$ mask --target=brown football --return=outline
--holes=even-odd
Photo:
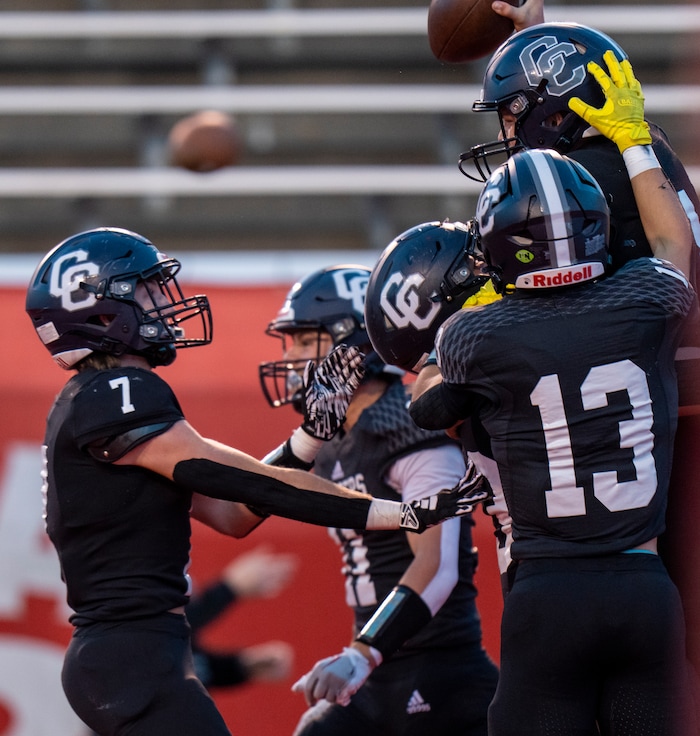
[[[237,163],[240,156],[241,146],[239,135],[234,119],[227,114],[213,109],[196,113],[180,120],[172,127],[168,140],[170,162],[174,165],[198,172],[209,172]]]
[[[479,59],[491,54],[514,30],[512,22],[494,12],[491,7],[492,0],[431,0],[428,13],[428,37],[431,50],[439,61],[451,63],[462,63]],[[511,5],[518,6],[518,0],[507,0]]]

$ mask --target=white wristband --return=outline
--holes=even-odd
[[[661,167],[653,149],[651,145],[638,145],[627,148],[622,154],[630,179],[648,170]]]
[[[366,530],[396,530],[400,528],[401,514],[401,503],[384,499],[375,499],[372,500],[368,514],[366,526]]]
[[[292,453],[298,458],[304,462],[309,463],[313,462],[319,450],[323,446],[324,441],[311,436],[300,427],[292,433],[289,441]]]

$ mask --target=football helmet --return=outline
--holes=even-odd
[[[427,356],[433,350],[436,332],[445,319],[462,307],[488,280],[477,245],[477,236],[472,223],[433,221],[414,226],[397,237],[385,248],[370,276],[365,307],[365,319],[372,346],[382,360],[408,371],[417,372]]]
[[[292,333],[300,331],[317,331],[317,346],[315,360],[317,364],[326,356],[327,351],[322,345],[322,337],[326,334],[330,335],[334,347],[340,344],[359,346],[365,353],[371,347],[364,321],[364,305],[370,269],[360,265],[349,264],[328,267],[315,271],[291,287],[279,312],[266,328],[266,334],[282,340],[282,351],[287,352],[287,341]],[[276,407],[291,403],[297,405],[302,387],[302,377],[307,359],[264,362],[259,367],[259,376],[263,393],[271,406]]]
[[[146,238],[127,230],[105,227],[78,233],[58,244],[43,258],[33,274],[26,296],[26,310],[40,339],[59,366],[68,370],[94,351],[115,355],[129,353],[145,357],[151,366],[168,365],[175,359],[176,349],[207,344],[212,340],[212,320],[208,299],[203,295],[184,297],[176,278],[180,262],[163,254]],[[186,321],[190,333],[193,329],[196,334],[186,334],[183,325]]]
[[[597,182],[583,166],[552,150],[524,150],[515,154],[492,174],[479,196],[476,215],[483,255],[490,269],[496,292],[505,293],[517,289],[533,289],[566,286],[604,276],[608,263],[609,211],[605,197]]]
[[[476,146],[459,156],[459,169],[469,177],[483,182],[501,161],[491,166],[490,158],[514,153],[520,148],[552,148],[565,154],[578,142],[589,125],[569,109],[568,102],[572,97],[579,97],[585,102],[598,108],[604,104],[605,98],[599,84],[586,68],[591,60],[606,69],[603,54],[611,49],[620,62],[628,57],[623,49],[607,35],[597,30],[575,23],[551,22],[530,27],[512,35],[494,53],[486,68],[481,96],[471,107],[474,112],[492,111],[498,112],[502,135],[502,140]],[[515,136],[509,138],[503,122],[503,115],[515,117]]]

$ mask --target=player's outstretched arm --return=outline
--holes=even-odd
[[[267,465],[236,449],[203,437],[185,420],[181,420],[164,432],[137,446],[116,462],[123,465],[137,465],[167,477],[193,493],[226,502],[249,505],[261,512],[323,526],[368,529],[403,529],[419,533],[449,518],[469,513],[474,504],[473,489],[462,484],[419,501],[408,503],[373,498],[304,471]],[[226,533],[240,536],[240,514],[255,514],[232,505],[231,513],[235,516],[229,528],[226,518],[212,519],[208,514],[201,520]]]
[[[644,114],[644,94],[628,60],[619,61],[611,49],[603,55],[609,74],[592,61],[587,67],[603,89],[606,100],[600,109],[584,103],[580,98],[573,98],[568,102],[571,109],[617,145],[625,161],[645,233],[655,256],[670,261],[687,276],[689,275],[693,240],[692,232],[684,209],[674,188],[661,168],[651,145],[652,140]]]

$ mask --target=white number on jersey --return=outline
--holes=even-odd
[[[609,393],[623,390],[627,392],[632,409],[632,419],[619,422],[619,447],[632,449],[636,479],[620,482],[616,471],[604,471],[593,473],[593,488],[595,497],[612,512],[645,507],[650,503],[657,489],[657,473],[652,451],[654,446],[652,404],[645,372],[628,359],[614,363],[595,367],[590,370],[580,389],[584,410],[593,410],[607,406]],[[549,465],[551,489],[547,491],[546,503],[548,517],[555,518],[585,515],[586,508],[583,488],[576,485],[575,461],[564,403],[558,376],[554,374],[542,377],[530,396],[531,403],[540,410]]]

